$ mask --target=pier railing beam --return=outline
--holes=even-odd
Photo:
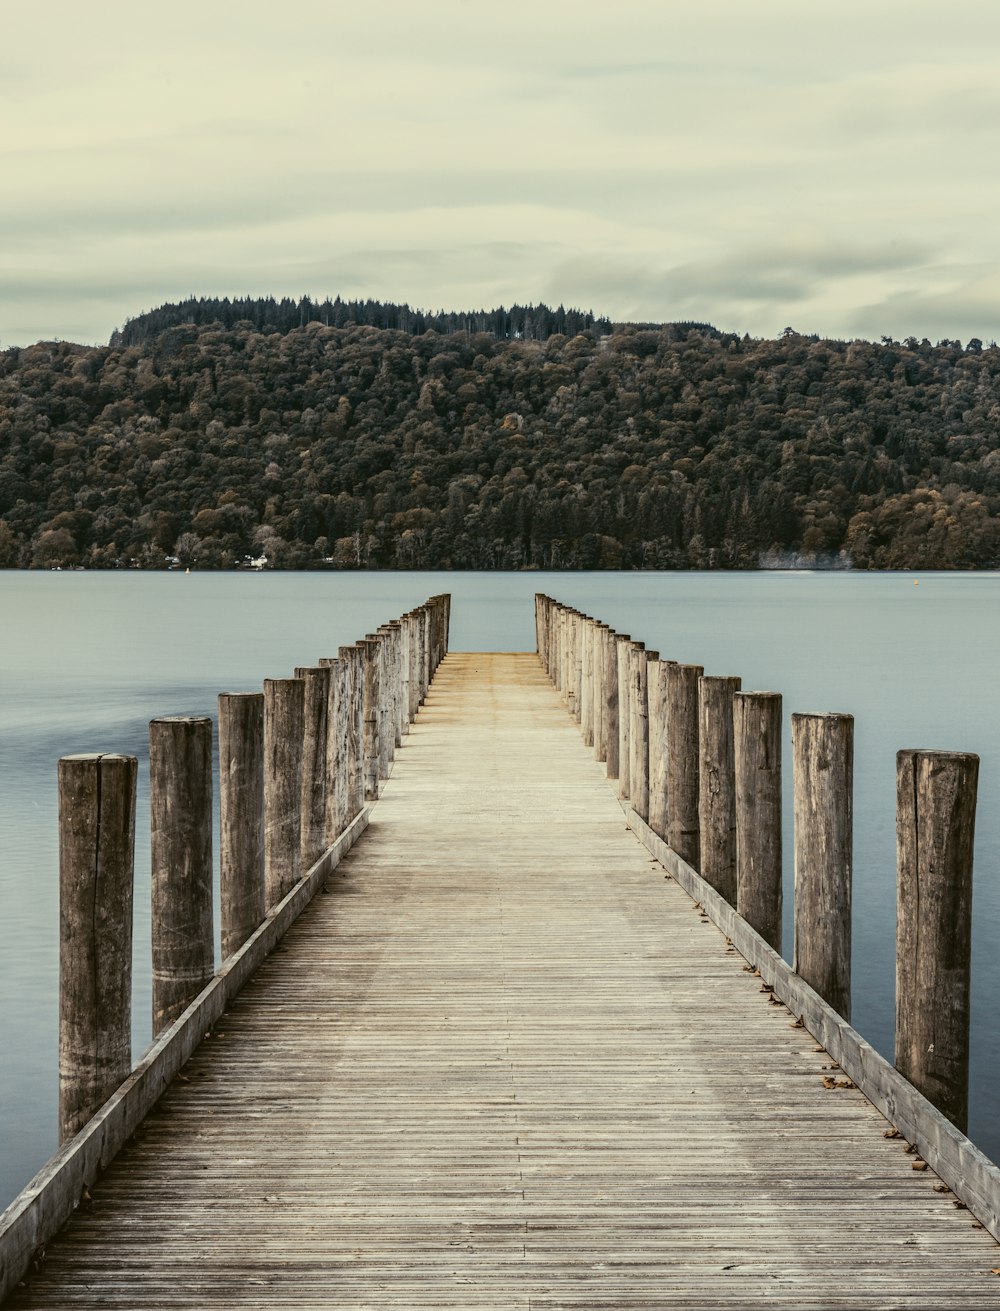
[[[264,698],[262,693],[220,694],[218,700],[220,779],[220,908],[221,952],[223,961],[239,949],[263,921],[266,911],[264,887],[263,842],[264,750],[263,744]]]
[[[81,755],[61,758],[58,767],[60,912],[59,1017],[59,1142],[72,1138],[131,1072],[131,999],[134,848],[137,759],[119,755]]]
[[[736,813],[737,911],[777,953],[781,951],[782,925],[782,838],[781,745],[782,701],[780,694],[768,692],[737,692],[734,698],[734,748]]]
[[[973,851],[979,758],[975,754],[907,750],[897,754],[897,953],[896,1068],[962,1132],[968,1131],[971,926]]]
[[[850,1019],[853,772],[853,716],[841,714],[792,714],[794,792],[794,970],[845,1019]]]
[[[735,908],[737,896],[735,772],[734,747],[734,697],[742,685],[739,677],[712,677],[699,679],[699,873]]]
[[[154,1037],[175,1020],[214,975],[213,874],[212,851],[212,720],[207,717],[165,717],[152,720],[149,727],[150,771],[152,938],[152,1019]]]

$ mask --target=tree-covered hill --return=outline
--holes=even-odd
[[[555,333],[573,335],[591,329],[600,334],[612,332],[611,321],[577,309],[551,308],[544,304],[462,312],[429,312],[401,304],[374,301],[314,300],[306,295],[298,300],[287,298],[191,298],[179,303],[167,303],[128,320],[111,338],[111,346],[140,345],[165,328],[188,324],[220,324],[226,327],[251,326],[264,333],[287,332],[316,321],[327,326],[343,327],[349,324],[398,330],[416,336],[431,330],[443,334],[458,332],[490,333],[498,340],[545,340]]]
[[[163,567],[171,557],[184,566],[225,569],[254,556],[275,567],[574,568],[749,567],[798,555],[851,559],[857,567],[982,567],[1000,560],[1000,350],[969,344],[833,342],[795,335],[762,342],[685,324],[549,335],[546,340],[499,340],[494,332],[421,333],[317,321],[267,332],[248,322],[174,325],[129,343],[95,349],[49,342],[0,354],[0,566]]]

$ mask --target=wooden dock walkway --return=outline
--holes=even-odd
[[[10,1304],[12,1308],[536,1308],[963,1308],[1000,1306],[996,1242],[886,1131],[886,1121],[847,1082],[782,1006],[627,829],[622,809],[533,655],[448,654],[403,746],[366,833],[185,1067],[130,1146],[106,1172]]]

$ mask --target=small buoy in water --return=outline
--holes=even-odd
[[[190,572],[190,568],[185,568],[185,574],[189,574]]]

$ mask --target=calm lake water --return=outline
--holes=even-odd
[[[258,690],[264,677],[286,676],[441,591],[452,592],[452,650],[525,650],[534,648],[533,593],[541,590],[634,636],[670,659],[704,665],[707,673],[740,675],[745,688],[784,693],[786,756],[786,908],[791,906],[790,712],[837,711],[855,714],[854,1025],[892,1059],[894,990],[895,752],[905,746],[977,751],[982,757],[975,876],[971,1137],[995,1159],[1000,1155],[1000,953],[996,949],[1000,924],[1000,683],[994,670],[1000,642],[1000,574],[911,574],[402,574],[121,574],[0,572],[0,997],[0,1125],[0,1207],[8,1203],[56,1147],[58,891],[55,769],[58,756],[83,751],[120,751],[140,756],[133,1054],[138,1057],[149,1042],[148,793],[144,760],[148,719],[163,714],[213,714],[218,691]],[[791,954],[791,918],[785,926],[786,956]]]

